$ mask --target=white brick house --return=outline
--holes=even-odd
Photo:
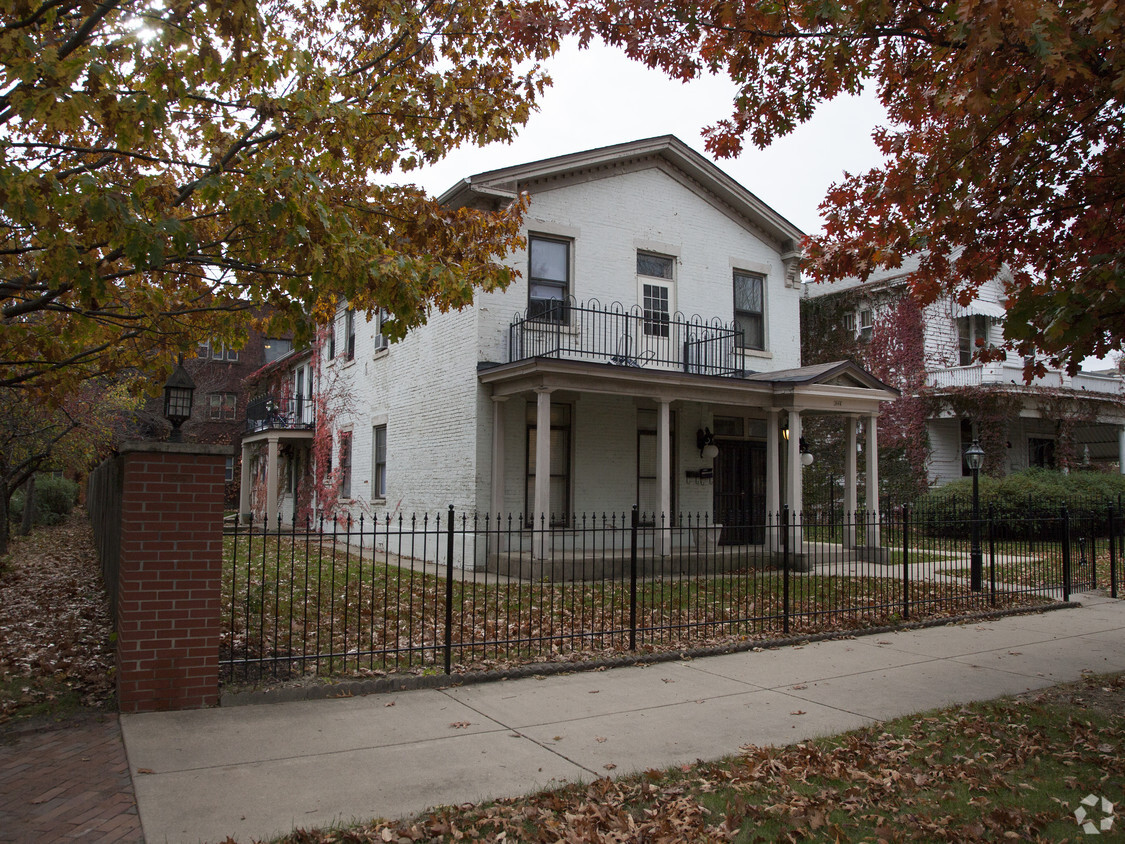
[[[339,505],[353,515],[436,513],[453,504],[461,513],[529,514],[541,524],[563,525],[580,514],[638,510],[674,520],[679,513],[741,511],[760,517],[801,501],[801,414],[828,413],[872,419],[895,393],[850,362],[801,369],[798,313],[802,291],[798,268],[802,232],[703,157],[669,135],[483,173],[464,180],[440,198],[447,205],[496,208],[524,191],[532,197],[524,225],[528,246],[505,259],[521,274],[504,292],[477,293],[474,305],[459,312],[431,314],[428,324],[388,347],[376,319],[338,311],[335,355],[294,354],[287,362],[290,400],[300,389],[307,405],[309,368],[316,368],[316,390],[329,385],[346,399],[331,420],[336,454],[350,455],[350,471]],[[312,437],[311,428],[289,423],[304,410],[291,404],[286,423],[274,424],[261,413],[242,443],[246,491],[255,461],[269,469],[261,508],[268,518],[292,516],[294,483],[286,479],[303,471],[299,451]]]
[[[1108,367],[1102,371],[1080,371],[1072,377],[1057,369],[1026,384],[1023,359],[1009,352],[999,361],[982,362],[977,354],[982,347],[1002,345],[1006,277],[1001,276],[982,286],[971,303],[962,306],[950,295],[922,308],[925,378],[923,392],[939,409],[925,423],[931,453],[927,473],[931,483],[942,484],[968,474],[962,455],[976,437],[996,444],[999,471],[1006,474],[1037,466],[1097,464],[1125,469],[1125,384],[1119,371]],[[809,297],[837,301],[846,329],[862,341],[883,320],[890,318],[895,303],[908,295],[907,277],[918,265],[914,257],[895,270],[879,272],[863,283],[851,278],[830,284],[806,284]],[[975,417],[967,410],[973,397],[990,396],[1008,410],[1006,417],[998,422]],[[1063,449],[1071,454],[1067,461],[1061,460]]]

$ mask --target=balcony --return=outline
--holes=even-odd
[[[272,430],[313,430],[315,421],[313,401],[306,397],[287,398],[265,395],[249,400],[247,407],[246,432],[251,433]]]
[[[928,372],[926,380],[927,387],[935,389],[948,389],[962,387],[991,386],[1026,386],[1073,390],[1105,395],[1120,396],[1125,394],[1125,383],[1120,376],[1080,372],[1073,376],[1057,370],[1048,371],[1044,376],[1036,378],[1027,386],[1024,381],[1022,365],[1001,362],[935,369]]]
[[[539,357],[604,363],[612,365],[741,378],[747,374],[743,362],[743,331],[735,324],[725,324],[718,319],[707,320],[642,310],[639,305],[628,309],[616,303],[604,307],[594,299],[581,305],[566,301],[551,302],[515,318],[509,328],[508,363]]]

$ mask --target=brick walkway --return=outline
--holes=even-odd
[[[116,714],[105,714],[77,724],[22,734],[0,735],[0,842],[52,842],[65,840],[111,844],[143,842],[129,770]]]

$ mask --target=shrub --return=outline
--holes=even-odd
[[[35,525],[53,525],[62,522],[71,511],[77,502],[79,489],[78,484],[65,478],[49,475],[36,476],[34,493]],[[12,496],[9,512],[11,520],[17,523],[22,520],[26,488],[21,488]]]
[[[997,519],[1011,523],[1011,530],[1024,535],[1043,536],[1056,532],[1064,505],[1074,518],[1084,520],[1098,533],[1105,533],[1109,505],[1116,510],[1120,501],[1125,501],[1125,475],[1099,472],[1072,472],[1068,474],[1036,468],[998,478],[979,476],[979,487],[982,515],[987,515],[990,505]],[[962,520],[972,512],[972,478],[963,478],[932,490],[915,502],[916,523],[935,535],[964,531]]]

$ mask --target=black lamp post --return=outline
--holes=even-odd
[[[171,422],[172,428],[169,438],[169,442],[183,442],[181,426],[191,415],[195,385],[182,365],[182,357],[164,385],[164,416]]]
[[[985,453],[975,438],[972,444],[966,451],[965,456],[966,462],[972,473],[973,482],[972,495],[972,530],[970,567],[971,591],[978,592],[982,590],[982,556],[980,528],[979,471],[983,464]]]

